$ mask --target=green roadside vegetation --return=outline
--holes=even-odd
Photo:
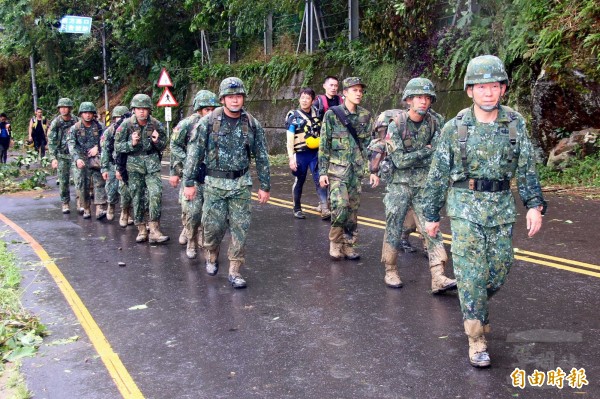
[[[21,294],[20,288],[21,280],[21,275],[15,255],[8,250],[6,241],[0,237],[0,368],[0,379],[3,383],[0,392],[1,397],[28,398],[32,396],[27,389],[19,372],[19,360],[25,357],[34,355],[42,341],[42,337],[46,334],[46,330],[37,317],[25,310],[20,300]]]

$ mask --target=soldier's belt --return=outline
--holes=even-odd
[[[510,180],[498,180],[476,179],[466,179],[468,180],[458,181],[453,183],[453,187],[471,189],[469,190],[484,192],[494,192],[505,191],[510,190]]]
[[[232,179],[236,179],[242,176],[248,171],[248,167],[245,168],[240,170],[234,171],[223,171],[219,170],[207,169],[206,174],[208,176],[220,178]]]

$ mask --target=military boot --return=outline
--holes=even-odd
[[[114,220],[114,216],[115,204],[108,204],[108,207],[106,215],[107,219],[107,220],[111,221]]]
[[[107,215],[107,209],[106,211],[107,205],[105,204],[100,204],[96,205],[96,219],[99,220],[105,218]]]
[[[70,212],[69,202],[64,202],[62,205],[62,213],[65,214],[69,214]]]
[[[126,228],[128,224],[129,214],[130,209],[128,208],[123,208],[122,207],[119,221],[119,225],[124,228]]]
[[[179,236],[178,241],[180,245],[186,245],[188,242],[188,235],[186,227],[184,226]]]
[[[342,260],[344,256],[343,251],[342,253],[343,243],[339,243],[330,241],[330,248],[329,252],[331,260],[338,261]]]
[[[335,227],[331,226],[329,234],[330,248],[329,252],[331,260],[337,261],[341,260],[345,257],[342,251],[344,239],[343,228],[339,227]]]
[[[353,244],[344,243],[343,245],[342,243],[342,252],[345,258],[349,260],[359,260],[361,255],[357,252],[356,252]]]
[[[83,206],[79,196],[78,196],[76,200],[78,213],[81,215],[83,215],[85,210]]]
[[[86,219],[90,219],[91,217],[91,213],[90,206],[88,205],[83,207],[83,218]]]
[[[402,250],[406,253],[411,253],[416,251],[412,246],[409,240],[409,237],[412,229],[404,229],[402,232],[400,239],[399,245],[401,250]]]
[[[475,319],[464,320],[464,328],[469,341],[469,362],[474,367],[482,368],[489,367],[491,363],[490,357],[487,351],[487,343],[484,334],[484,327],[480,321]]]
[[[138,225],[137,223],[138,230],[138,234],[136,238],[136,243],[140,243],[144,242],[148,240],[148,234],[145,223],[139,223]]]
[[[431,281],[432,287],[432,294],[442,293],[448,290],[456,289],[457,283],[455,279],[450,279],[444,275],[444,263],[430,266],[430,270],[432,279]]]
[[[399,288],[403,285],[398,272],[397,262],[398,252],[395,248],[386,242],[386,236],[384,239],[382,250],[382,256],[381,260],[385,267],[385,274],[384,281],[387,286],[391,288]]]
[[[211,276],[215,276],[217,274],[219,265],[218,262],[219,248],[216,248],[218,249],[212,250],[205,249],[205,254],[206,264],[205,266],[207,274]]]
[[[188,238],[186,250],[186,256],[190,259],[195,259],[197,255],[197,241],[196,234],[198,233],[194,233],[189,237]]]
[[[330,220],[331,218],[331,212],[328,206],[327,202],[325,202],[320,204],[320,208],[321,218],[323,220]]]
[[[239,289],[246,288],[246,282],[241,275],[239,271],[242,265],[240,261],[233,261],[233,259],[230,263],[228,279],[231,284],[235,289]]]
[[[148,223],[150,227],[149,241],[151,244],[156,243],[163,243],[169,240],[171,238],[170,237],[163,234],[160,230],[159,222],[157,221],[152,221]]]

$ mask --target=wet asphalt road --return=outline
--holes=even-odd
[[[293,219],[290,208],[253,202],[253,218],[248,240],[247,265],[242,271],[249,288],[235,291],[226,283],[226,251],[220,255],[221,269],[216,277],[205,275],[202,256],[189,261],[177,240],[180,229],[176,192],[165,180],[162,224],[171,241],[162,247],[135,243],[136,228],[121,229],[116,222],[84,220],[75,213],[62,216],[56,190],[43,192],[41,199],[33,195],[3,195],[0,212],[24,229],[43,246],[76,291],[145,398],[527,398],[600,398],[600,317],[600,270],[571,264],[575,270],[589,270],[599,275],[591,276],[517,259],[504,288],[491,300],[492,333],[487,336],[493,367],[479,371],[468,364],[466,342],[456,293],[432,297],[427,262],[421,251],[400,256],[400,274],[405,285],[401,290],[385,288],[379,259],[383,229],[372,226],[359,226],[361,261],[331,262],[328,257],[327,224],[311,213],[306,220]],[[51,331],[37,357],[25,360],[23,367],[29,386],[37,398],[118,398],[122,396],[58,288],[29,245],[4,225],[5,238],[24,262],[24,305],[39,315]],[[598,201],[549,196],[551,209],[537,238],[527,240],[523,220],[516,226],[515,248],[597,265],[599,261]],[[548,387],[520,389],[512,386],[510,374],[517,366],[528,373],[553,370],[560,366],[568,374],[571,368],[584,368],[589,384],[580,389]],[[383,220],[382,190],[364,187],[360,216]],[[290,201],[292,178],[280,171],[273,176],[273,198]],[[317,205],[313,187],[307,181],[304,194],[308,205]],[[78,336],[78,341],[64,344],[56,340]],[[128,310],[146,303],[147,309]],[[446,220],[442,231],[449,233]]]

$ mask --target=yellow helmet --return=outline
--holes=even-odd
[[[311,136],[305,139],[306,143],[306,144],[309,149],[315,149],[319,148],[320,140],[320,138],[319,137],[315,137]]]

